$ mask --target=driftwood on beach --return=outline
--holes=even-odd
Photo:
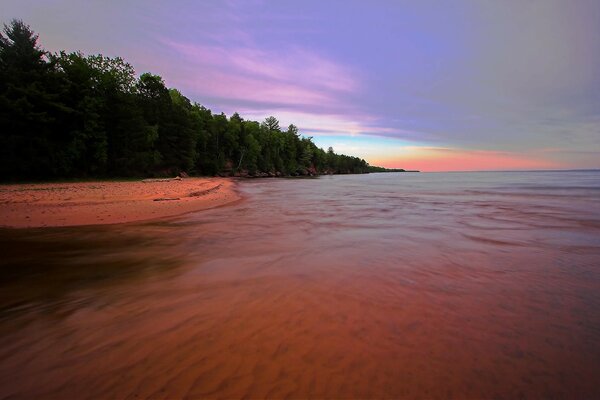
[[[161,178],[143,179],[142,182],[145,183],[162,182],[177,181],[181,181],[182,179],[180,176],[173,178]]]
[[[194,197],[203,196],[212,192],[219,190],[219,189],[222,185],[223,184],[219,184],[211,188],[205,190],[192,192],[187,196],[191,197]]]

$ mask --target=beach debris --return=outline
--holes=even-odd
[[[218,190],[222,185],[220,184],[208,189],[200,191],[197,191],[189,193],[188,197],[196,197],[205,195]]]
[[[182,179],[182,177],[178,176],[174,178],[161,178],[143,179],[142,182],[145,183],[160,182],[177,181],[181,181]]]

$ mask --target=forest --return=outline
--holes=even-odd
[[[228,117],[223,113],[217,114],[197,103],[191,101],[175,88],[167,88],[161,76],[143,72],[138,78],[133,67],[122,59],[64,51],[53,53],[43,50],[38,43],[38,36],[21,20],[12,20],[0,34],[0,181],[166,176],[184,173],[192,175],[249,176],[285,176],[379,172],[386,169],[370,166],[363,159],[335,153],[331,147],[326,151],[316,146],[311,137],[302,137],[294,124],[282,129],[276,117],[268,117],[262,122],[244,120],[237,112]]]

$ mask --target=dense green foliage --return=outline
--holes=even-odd
[[[86,56],[78,52],[51,54],[38,47],[37,37],[23,21],[13,20],[0,35],[0,180],[166,175],[184,171],[191,174],[308,175],[323,173],[369,173],[369,165],[359,158],[335,154],[331,148],[327,152],[317,147],[310,138],[301,137],[293,124],[283,130],[273,116],[263,122],[246,121],[236,113],[229,118],[190,101],[177,90],[167,88],[161,77],[146,72],[137,78],[132,66],[121,59],[98,55]]]

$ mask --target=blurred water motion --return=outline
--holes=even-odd
[[[0,398],[213,398],[307,397],[352,398],[413,397],[437,398],[600,397],[600,173],[596,171],[548,172],[397,174],[323,177],[318,179],[242,181],[240,186],[247,199],[237,205],[156,222],[98,227],[0,231],[2,258],[0,289]]]

